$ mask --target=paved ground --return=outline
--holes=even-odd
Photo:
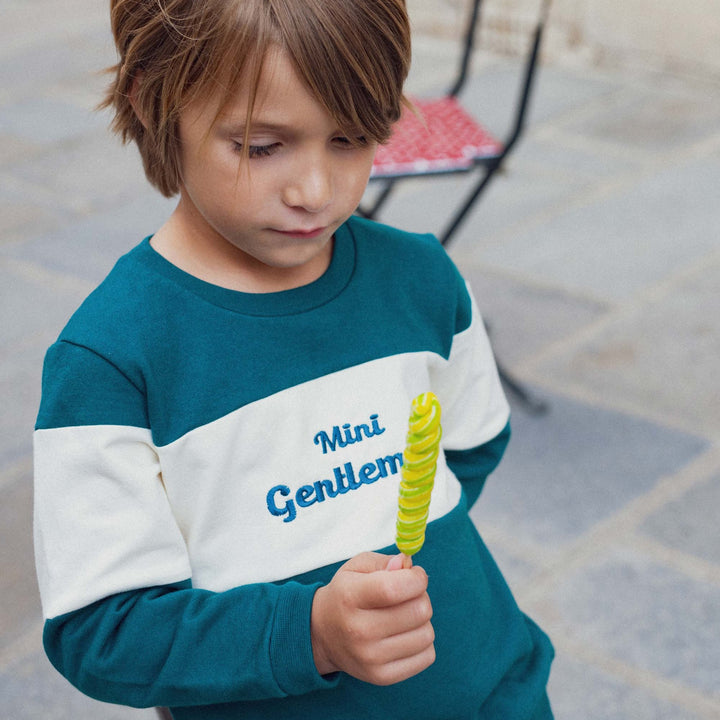
[[[717,83],[549,66],[543,68],[529,128],[505,175],[496,181],[450,250],[472,282],[489,319],[499,359],[551,406],[547,415],[535,417],[514,406],[515,435],[509,453],[473,514],[505,571],[520,602],[552,635],[558,652],[550,687],[558,720],[700,720],[720,717],[720,548],[720,365],[720,96]],[[149,719],[153,713],[107,706],[82,698],[49,667],[39,646],[41,624],[31,549],[31,430],[37,405],[42,354],[74,307],[108,270],[116,256],[155,228],[171,206],[145,189],[137,159],[106,135],[107,117],[91,113],[103,81],[91,73],[112,61],[104,4],[91,0],[2,0],[3,22],[0,31],[0,453],[0,690],[4,717],[14,720],[93,718],[99,720]],[[466,101],[500,134],[505,129],[518,67],[501,58],[483,58]],[[412,229],[439,229],[447,204],[457,198],[461,183],[451,180],[406,186],[384,218]],[[448,48],[442,42],[419,41],[413,87],[423,91],[438,82]]]

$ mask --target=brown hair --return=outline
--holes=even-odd
[[[168,198],[178,192],[181,178],[178,123],[181,110],[194,100],[210,98],[219,89],[226,100],[236,92],[242,79],[250,82],[250,113],[265,55],[272,45],[286,50],[311,92],[350,138],[360,135],[381,143],[389,138],[391,126],[399,117],[404,100],[402,90],[410,62],[410,31],[404,0],[111,0],[111,23],[120,61],[108,71],[115,76],[100,107],[115,109],[112,127],[127,142],[134,140],[138,145],[148,180]]]

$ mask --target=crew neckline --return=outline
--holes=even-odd
[[[147,236],[136,249],[144,263],[152,270],[162,275],[181,287],[212,304],[238,313],[257,316],[272,316],[297,314],[311,310],[329,302],[340,294],[349,282],[354,270],[356,250],[354,237],[347,221],[335,231],[332,257],[329,266],[321,276],[309,284],[283,291],[266,293],[249,293],[225,288],[205,281],[179,268],[156,251],[150,243],[152,236]]]

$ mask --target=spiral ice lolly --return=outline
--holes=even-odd
[[[423,545],[439,451],[439,445],[442,433],[441,421],[441,408],[437,397],[431,392],[425,392],[416,397],[412,403],[406,447],[403,454],[396,529],[396,544],[403,556],[403,566],[408,567],[412,565],[410,557],[419,551]]]

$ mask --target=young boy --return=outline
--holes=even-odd
[[[75,314],[47,354],[36,434],[36,555],[45,618],[44,646],[55,667],[83,692],[105,701],[135,706],[169,705],[178,720],[234,718],[491,718],[499,720],[546,720],[552,717],[545,691],[553,649],[546,637],[520,610],[466,513],[505,450],[509,417],[481,319],[461,278],[435,238],[411,235],[352,216],[367,183],[376,145],[388,138],[399,113],[411,49],[404,0],[112,0],[113,29],[120,57],[106,104],[115,108],[115,129],[138,144],[150,183],[180,202],[164,226],[125,256]],[[444,434],[425,545],[412,568],[402,570],[393,549],[399,473],[411,398],[431,389],[442,402]]]

